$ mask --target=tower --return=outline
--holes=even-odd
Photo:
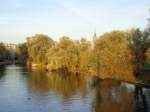
[[[97,38],[96,32],[95,30],[93,37],[93,42],[95,42]]]
[[[94,47],[94,44],[97,38],[96,30],[95,29],[94,34],[92,40],[92,47]]]

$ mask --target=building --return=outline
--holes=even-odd
[[[4,45],[7,49],[11,49],[15,50],[17,46],[16,44],[8,43],[4,43]]]

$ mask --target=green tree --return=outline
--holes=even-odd
[[[91,52],[90,54],[91,48],[91,43],[84,38],[83,37],[80,41],[79,45],[78,46],[78,50],[79,54],[78,52],[79,58],[79,62],[78,60],[80,70],[84,71],[88,71],[90,67],[90,58]]]
[[[149,36],[150,34],[149,30],[147,29],[142,32],[138,29],[133,29],[131,32],[129,40],[129,46],[132,51],[132,52],[135,57],[133,61],[133,62],[135,66],[135,74],[137,75],[141,74],[144,66],[144,64],[146,60],[146,53],[148,49],[150,46]]]
[[[19,61],[20,63],[25,64],[28,58],[28,52],[27,45],[28,44],[25,43],[17,45],[16,49],[16,53]]]
[[[3,43],[0,43],[0,60],[2,60],[2,61],[8,58],[9,54],[9,51],[8,50]]]
[[[42,64],[46,64],[47,63],[47,59],[46,54],[47,52],[55,43],[52,39],[45,35],[41,34],[36,34],[35,36],[27,38],[27,45],[29,57],[29,60],[33,62],[34,63]]]
[[[47,54],[49,66],[49,68],[54,68],[67,67],[71,68],[75,66],[77,61],[77,58],[75,54],[76,53],[75,51],[76,47],[74,41],[73,41],[67,37],[65,37],[65,36],[61,38],[58,44],[57,42],[55,46],[54,46],[50,49],[49,50]]]
[[[89,57],[90,41],[89,43],[86,39],[82,38],[81,41],[74,41],[69,38],[64,36],[64,38],[63,36],[57,44],[50,49],[49,50],[47,54],[48,60],[48,68],[59,68],[66,67],[71,70],[73,71],[82,70],[86,70],[88,67],[88,61],[89,63],[88,59]]]

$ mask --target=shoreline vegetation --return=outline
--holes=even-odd
[[[59,42],[56,42],[46,35],[41,34],[37,34],[31,37],[28,37],[26,42],[22,44],[18,44],[14,50],[15,54],[15,58],[19,63],[26,64],[29,69],[44,68],[49,71],[56,71],[58,70],[66,73],[79,74],[90,74],[96,76],[98,76],[103,79],[108,78],[116,79],[118,80],[135,81],[137,76],[142,74],[144,63],[150,59],[148,59],[149,55],[149,47],[146,46],[147,38],[149,35],[149,30],[140,31],[139,29],[132,29],[127,31],[113,31],[109,33],[106,33],[100,36],[94,34],[92,43],[84,38],[79,41],[73,40],[66,36],[61,37]],[[12,56],[10,56],[12,50],[5,48],[7,51],[4,56],[2,56],[1,60],[8,58],[12,61]],[[1,46],[5,47],[2,43]]]
[[[60,71],[67,74],[71,73],[72,74],[90,74],[94,76],[97,76],[103,79],[107,78],[119,80],[130,81],[137,81],[138,77],[146,76],[144,72],[145,67],[149,72],[150,50],[150,29],[149,25],[142,31],[138,28],[127,30],[117,30],[110,32],[105,33],[99,36],[94,33],[92,41],[89,41],[85,38],[81,38],[81,40],[73,40],[69,37],[65,36],[61,37],[58,42],[54,41],[51,37],[43,34],[37,34],[31,37],[27,37],[26,42],[16,45],[12,47],[11,46],[7,46],[3,43],[0,43],[0,64],[5,64],[4,60],[12,61],[22,64],[27,65],[28,69],[44,68],[48,71]],[[150,74],[148,71],[147,76]],[[146,82],[150,82],[150,79],[149,81]]]
[[[9,59],[9,62],[14,59],[18,63],[26,65],[30,69],[45,69],[51,72],[56,71],[60,71],[67,74],[89,74],[94,76],[98,76],[103,79],[109,78],[119,80],[131,81],[135,82],[137,76],[142,75],[145,64],[145,62],[149,61],[150,54],[149,51],[149,47],[146,46],[147,38],[149,35],[149,30],[140,31],[139,29],[133,29],[126,31],[113,31],[109,33],[106,33],[100,36],[94,34],[92,43],[84,38],[79,41],[73,40],[66,36],[61,37],[59,42],[56,42],[46,35],[41,34],[37,34],[32,37],[28,37],[26,42],[22,44],[18,44],[14,49],[15,55],[11,57],[10,49],[5,48],[5,46],[2,42],[0,47],[4,49],[0,51],[0,53],[3,52],[0,61],[4,60]],[[0,62],[0,64],[5,63],[6,62]],[[6,52],[4,55],[4,50]]]
[[[75,41],[70,39],[70,38],[65,36],[61,38],[59,42],[55,42],[47,36],[45,35],[39,34],[28,38],[26,44],[28,47],[28,62],[29,64],[33,69],[43,67],[41,68],[45,68],[49,71],[54,71],[58,70],[62,71],[64,70],[71,73],[78,74],[83,74],[85,73],[90,74],[95,76],[99,76],[104,79],[108,78],[131,81],[135,81],[137,76],[141,75],[143,71],[144,63],[149,60],[145,57],[149,55],[147,51],[148,47],[144,45],[146,45],[144,38],[147,39],[149,33],[147,30],[143,31],[143,32],[138,29],[131,29],[133,30],[123,31],[115,31],[108,33],[106,33],[100,36],[99,37],[94,34],[92,42],[88,41],[84,38],[83,38],[79,41]],[[45,46],[44,48],[40,48],[40,46]],[[144,35],[145,37],[142,36]],[[142,41],[140,40],[143,39]]]

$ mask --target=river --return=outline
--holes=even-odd
[[[134,85],[119,81],[109,80],[102,80],[86,75],[66,75],[55,73],[48,73],[45,71],[40,70],[28,71],[25,67],[13,65],[8,65],[0,69],[0,112],[150,112],[150,89],[142,88],[143,87],[138,87]]]

